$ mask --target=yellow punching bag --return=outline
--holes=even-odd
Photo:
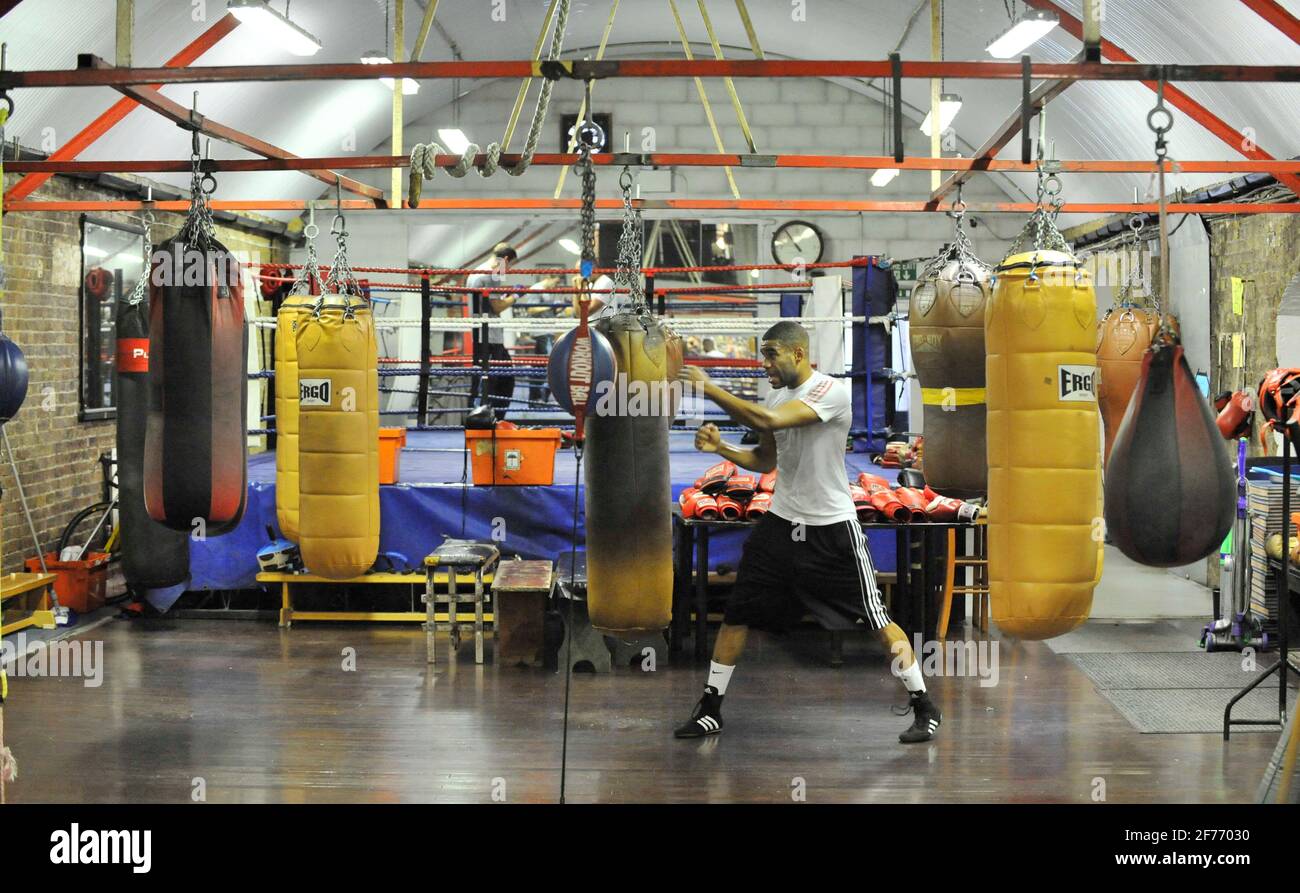
[[[1065,633],[1087,620],[1101,567],[1101,507],[1100,440],[1096,394],[1096,299],[1090,276],[1067,251],[1040,249],[1008,256],[997,268],[995,288],[985,310],[986,335],[989,576],[993,618],[1004,634],[1025,639],[1046,639]]]
[[[378,505],[378,426],[377,347],[371,311],[363,298],[329,293],[300,324],[296,341],[299,385],[299,543],[304,564],[310,573],[334,579],[347,579],[361,575],[373,565],[378,551],[380,524]]]
[[[299,419],[298,366],[296,339],[298,326],[310,313],[315,297],[304,294],[290,294],[284,300],[277,314],[277,325],[275,338],[276,428],[276,502],[277,518],[282,536],[294,542],[299,540],[299,465],[298,442]]]
[[[617,362],[616,386],[597,399],[594,413],[586,419],[587,456],[584,462],[588,591],[587,605],[592,626],[603,632],[627,636],[662,631],[670,622],[673,585],[672,537],[668,434],[675,408],[672,391],[667,386],[681,368],[680,342],[650,315],[622,311],[595,324],[613,348]]]

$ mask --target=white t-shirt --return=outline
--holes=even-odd
[[[494,271],[498,261],[489,261],[479,267],[483,272],[475,273],[466,278],[466,287],[473,289],[497,288],[504,285],[504,278]],[[505,333],[501,327],[491,326],[488,333],[488,344],[506,344]],[[492,312],[490,303],[484,300],[481,305],[484,313],[490,316],[499,316]],[[507,297],[503,292],[490,292],[488,297],[494,299],[501,299]],[[505,313],[500,314],[499,318],[508,318],[514,315],[508,309]]]
[[[832,524],[857,518],[850,491],[844,457],[847,437],[851,426],[851,392],[845,380],[833,378],[816,370],[803,384],[795,388],[777,388],[770,391],[765,401],[767,409],[775,409],[790,400],[800,399],[817,413],[820,423],[774,431],[777,450],[777,484],[771,506],[772,513],[788,521],[815,526]]]

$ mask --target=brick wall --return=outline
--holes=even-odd
[[[1213,393],[1241,387],[1242,371],[1231,367],[1230,345],[1224,345],[1223,364],[1219,364],[1219,336],[1244,331],[1246,350],[1244,384],[1255,389],[1266,372],[1277,367],[1277,326],[1278,310],[1284,290],[1300,270],[1300,220],[1294,215],[1254,215],[1217,219],[1210,223],[1211,253],[1211,353],[1213,362],[1212,385]],[[1233,314],[1231,284],[1232,276],[1248,280],[1244,294],[1245,316],[1238,317]]]
[[[79,306],[82,275],[80,213],[9,213],[4,218],[3,247],[7,283],[2,304],[4,331],[25,351],[30,371],[29,393],[21,412],[5,426],[40,541],[51,550],[65,525],[77,511],[100,498],[101,478],[97,457],[115,446],[115,421],[79,421]],[[0,471],[2,534],[0,565],[5,572],[21,568],[22,558],[36,554],[6,456]],[[38,200],[77,200],[122,199],[121,195],[84,181],[54,176],[32,196]],[[285,249],[265,234],[218,225],[219,238],[233,251],[245,251],[259,260],[278,260]],[[158,213],[153,230],[155,243],[174,234],[182,221],[182,214]],[[138,214],[96,212],[95,218],[141,223]],[[7,190],[18,178],[7,174],[4,185]]]

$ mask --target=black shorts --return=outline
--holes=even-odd
[[[776,632],[785,631],[807,612],[812,613],[826,629],[838,630],[854,628],[860,622],[877,631],[891,623],[881,599],[864,533],[856,520],[820,526],[794,524],[770,512],[764,515],[745,543],[735,584],[725,609],[724,622],[730,625],[744,625]]]

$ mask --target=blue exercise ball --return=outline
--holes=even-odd
[[[568,412],[573,414],[574,408],[569,390],[570,378],[569,371],[574,345],[579,330],[575,329],[566,333],[556,340],[548,360],[548,385],[558,404]],[[589,328],[592,345],[592,362],[591,387],[585,407],[588,414],[592,411],[599,396],[597,386],[602,383],[613,383],[617,368],[615,354],[608,340],[594,328]]]

